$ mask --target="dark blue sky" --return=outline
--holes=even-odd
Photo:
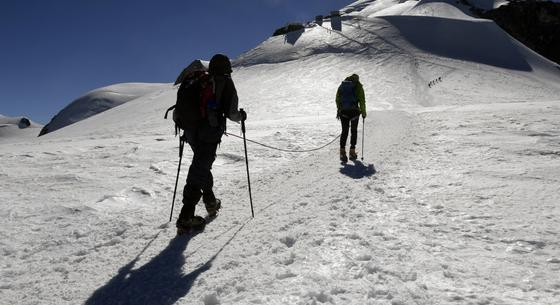
[[[275,29],[289,22],[313,20],[315,15],[325,14],[355,2],[351,0],[122,0],[1,0],[0,8],[0,114],[11,116],[25,115],[40,123],[47,123],[51,117],[74,99],[90,90],[115,83],[128,82],[172,82],[185,65],[197,58],[209,59],[214,53],[221,52],[233,58],[254,47],[272,34]]]

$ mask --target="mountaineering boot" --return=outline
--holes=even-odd
[[[179,228],[182,224],[186,223],[190,219],[194,217],[195,206],[191,205],[184,204],[182,208],[178,218],[176,222],[176,227]]]
[[[176,225],[177,229],[177,234],[180,235],[190,232],[199,231],[203,230],[206,224],[206,220],[203,217],[199,216],[193,216],[189,218],[183,217],[184,218],[179,218]]]
[[[210,202],[205,202],[205,206],[209,217],[215,217],[217,213],[221,207],[221,203],[220,199],[215,199],[214,201]]]
[[[357,159],[357,154],[355,150],[355,148],[351,148],[349,152],[349,159],[353,161]]]
[[[194,216],[195,207],[194,205],[184,204],[176,223],[177,233],[179,235],[193,231],[203,230],[206,222],[205,219],[199,216]]]
[[[348,160],[348,156],[347,158],[345,148],[341,148],[340,151],[340,161],[343,162],[347,162]]]
[[[221,207],[221,200],[217,199],[212,191],[204,191],[203,196],[203,201],[204,203],[209,217],[215,217],[217,213]]]
[[[185,186],[183,193],[183,206],[180,213],[176,223],[177,230],[177,234],[180,235],[189,232],[203,230],[206,223],[205,219],[199,216],[195,216],[196,205],[200,199],[202,195],[201,191],[193,187],[189,186]]]

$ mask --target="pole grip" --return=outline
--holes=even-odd
[[[246,130],[245,125],[245,119],[242,119],[241,122],[242,133],[245,134]],[[242,108],[240,108],[240,112],[244,112],[244,109]]]

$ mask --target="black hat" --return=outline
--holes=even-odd
[[[226,55],[220,54],[215,54],[210,61],[209,66],[209,73],[214,75],[218,75],[229,74],[232,72],[231,63],[229,59]]]
[[[356,74],[352,74],[352,75],[346,78],[346,80],[349,80],[355,82],[359,82],[359,76]]]

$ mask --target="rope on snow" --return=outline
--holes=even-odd
[[[332,140],[324,145],[323,146],[311,149],[299,150],[292,150],[279,148],[264,144],[250,139],[246,139],[246,141],[271,149],[285,152],[296,153],[300,153],[311,152],[315,151],[320,150],[328,146],[337,140],[340,136],[341,135],[338,135]],[[234,134],[228,133],[224,133],[228,136],[232,136],[238,138],[243,139],[243,137]]]

